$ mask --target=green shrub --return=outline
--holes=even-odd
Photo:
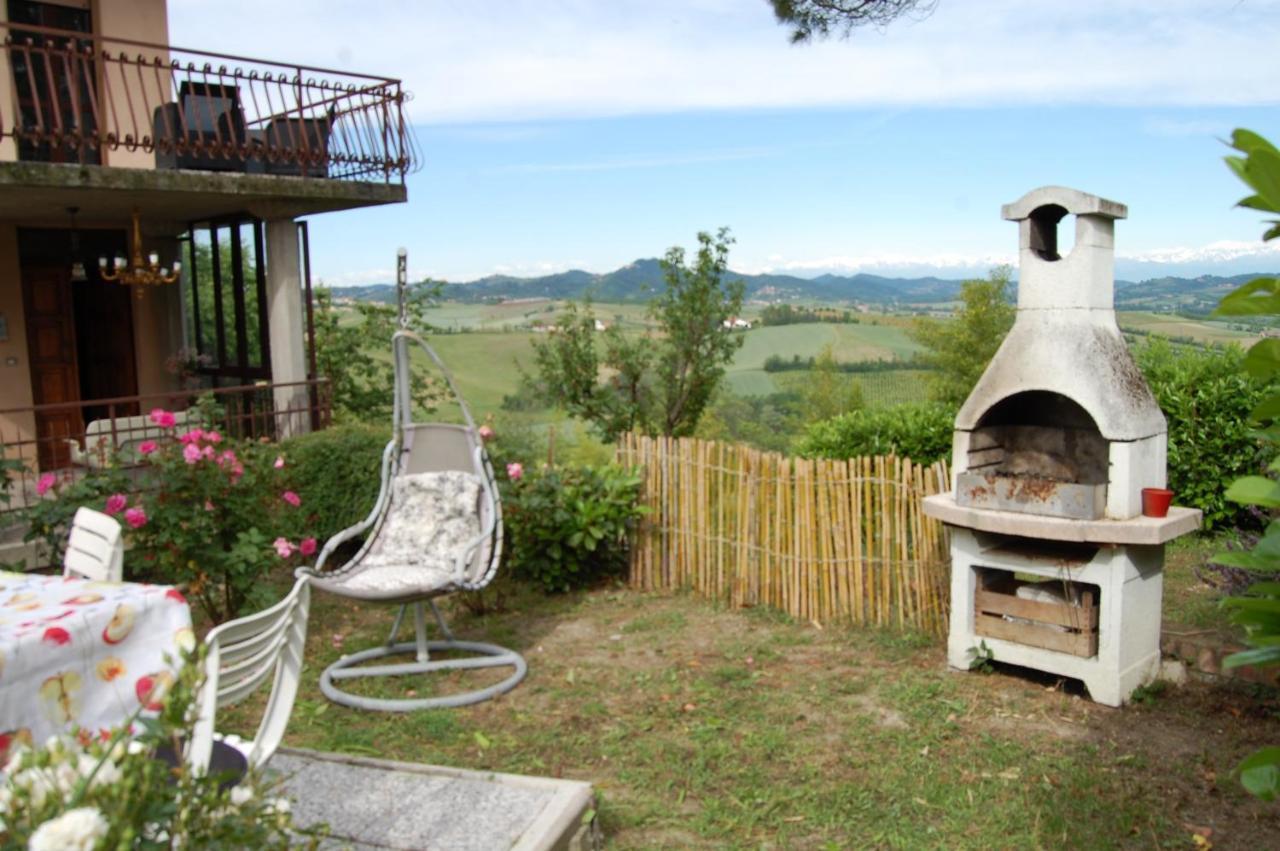
[[[846,458],[868,455],[894,454],[921,463],[930,463],[950,455],[955,412],[952,407],[938,403],[913,403],[878,409],[863,409],[811,424],[798,445],[799,453],[807,457]]]
[[[641,479],[613,465],[600,466],[551,467],[526,471],[512,463],[501,481],[508,560],[513,574],[536,582],[547,592],[560,592],[582,587],[604,577],[621,573],[625,569],[629,534],[644,511],[638,504]]]
[[[1249,423],[1250,412],[1263,399],[1265,384],[1243,372],[1244,352],[1236,346],[1203,348],[1181,347],[1155,337],[1134,347],[1134,355],[1168,421],[1168,487],[1174,491],[1176,503],[1202,509],[1206,528],[1258,525],[1249,508],[1227,500],[1225,490],[1237,477],[1258,473],[1265,465],[1266,456]]]
[[[282,443],[281,449],[293,471],[293,483],[302,500],[306,528],[296,530],[296,534],[314,537],[322,543],[334,534],[362,520],[373,507],[379,490],[381,454],[391,435],[390,428],[352,423],[289,439]]]

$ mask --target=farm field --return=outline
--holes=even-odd
[[[451,331],[511,331],[537,320],[550,323],[565,309],[567,302],[545,298],[495,304],[445,302],[430,311],[429,320],[434,326]],[[593,311],[598,318],[610,323],[620,322],[626,327],[644,327],[650,324],[646,316],[647,306],[640,304],[629,304],[602,303],[593,305]]]
[[[1246,348],[1258,339],[1257,335],[1231,328],[1227,322],[1188,319],[1184,317],[1144,312],[1119,312],[1117,316],[1119,324],[1126,329],[1130,328],[1167,337],[1188,337],[1202,343],[1213,344],[1238,343]]]
[[[745,333],[745,341],[728,370],[727,379],[730,388],[738,395],[766,395],[782,391],[787,384],[782,375],[803,375],[803,373],[767,373],[762,368],[766,358],[775,355],[785,358],[796,356],[803,358],[816,357],[828,345],[832,346],[834,357],[839,361],[909,359],[920,347],[909,339],[903,326],[863,322],[856,324],[810,323],[755,328]],[[870,401],[873,389],[864,383],[864,395]],[[881,378],[873,378],[877,385],[887,383]],[[899,379],[915,377],[901,375],[894,371]]]
[[[519,364],[531,369],[533,342],[541,337],[537,332],[507,330],[536,318],[552,319],[563,307],[563,302],[537,300],[502,304],[445,303],[429,312],[429,321],[438,328],[463,330],[468,332],[432,334],[430,340],[453,371],[460,388],[478,417],[498,412],[503,397],[519,392]],[[913,318],[905,316],[864,315],[858,324],[809,323],[755,328],[744,332],[744,344],[726,373],[727,386],[737,395],[767,395],[793,388],[804,379],[804,372],[768,373],[761,367],[768,356],[812,358],[830,344],[837,360],[908,359],[920,348],[906,334]],[[1230,328],[1227,323],[1198,320],[1144,312],[1119,313],[1122,326],[1163,336],[1188,337],[1207,343],[1252,343],[1256,336]],[[906,369],[855,375],[868,405],[878,407],[923,399],[925,372]],[[609,322],[623,321],[625,327],[640,329],[646,321],[644,306],[637,304],[597,304],[596,315]],[[530,414],[536,421],[547,418]]]

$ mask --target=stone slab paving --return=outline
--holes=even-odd
[[[332,838],[325,848],[390,849],[429,849],[433,851],[476,851],[595,848],[597,837],[591,817],[593,796],[590,784],[574,781],[483,772],[282,748],[272,759],[269,769],[284,776],[284,792],[292,799],[295,821],[304,826],[326,821]]]

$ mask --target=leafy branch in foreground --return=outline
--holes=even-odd
[[[936,7],[937,0],[770,0],[777,22],[791,28],[790,41],[797,44],[828,37],[834,32],[846,38],[858,27],[867,26],[882,29],[902,16],[909,15],[919,18],[927,17]]]
[[[1225,667],[1280,665],[1280,581],[1256,581],[1243,596],[1227,598],[1223,603],[1233,610],[1233,620],[1244,627],[1249,648],[1224,659]],[[1245,156],[1229,155],[1225,162],[1255,193],[1240,200],[1239,206],[1280,215],[1280,153],[1270,142],[1247,130],[1236,129],[1230,145]],[[1269,387],[1250,417],[1259,426],[1258,436],[1269,446],[1280,451],[1280,396],[1275,379],[1280,378],[1280,340],[1265,337],[1249,349],[1243,366],[1252,375],[1267,382]],[[1280,314],[1280,280],[1271,276],[1248,282],[1224,298],[1214,315],[1222,316]],[[1280,573],[1280,520],[1272,519],[1253,550],[1225,552],[1214,557],[1216,562],[1266,576]],[[1280,795],[1280,747],[1267,747],[1249,756],[1238,768],[1243,786],[1253,795],[1269,801]],[[1272,475],[1252,475],[1239,478],[1227,489],[1227,498],[1239,503],[1256,506],[1273,513],[1280,505],[1280,483],[1273,476],[1280,471],[1280,452],[1266,470]],[[1264,242],[1280,237],[1280,220],[1270,219]]]

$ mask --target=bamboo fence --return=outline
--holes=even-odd
[[[922,514],[921,497],[948,489],[949,475],[945,461],[923,466],[893,455],[842,460],[794,458],[741,445],[687,438],[651,437],[628,433],[623,435],[617,447],[618,463],[643,475],[642,501],[650,510],[636,536],[630,561],[630,584],[645,590],[687,589],[734,606],[770,606],[819,625],[838,622],[914,628],[937,635],[946,634],[950,569],[944,527]]]

